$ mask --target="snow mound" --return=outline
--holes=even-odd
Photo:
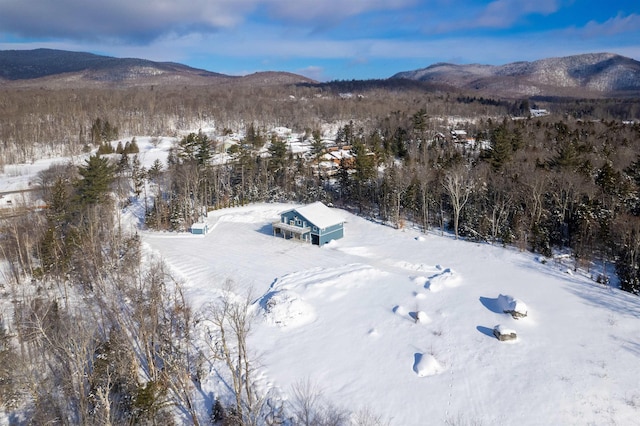
[[[426,240],[424,236],[418,236],[414,238],[416,239],[414,240],[421,242],[422,242]]]
[[[416,285],[423,286],[428,282],[428,278],[423,276],[416,276],[418,277],[413,277],[413,281]]]
[[[526,304],[520,300],[516,299],[509,295],[504,295],[500,294],[498,298],[498,303],[504,313],[508,313],[512,315],[516,319],[522,318],[527,316],[528,312],[528,308]]]
[[[267,324],[274,326],[285,328],[293,328],[302,326],[313,322],[316,318],[316,313],[314,307],[302,299],[297,293],[287,290],[275,291],[266,294],[260,301],[260,305],[264,311],[264,316]]]
[[[400,305],[396,305],[393,309],[393,313],[397,314],[398,315],[403,316],[407,314],[407,310],[402,306]]]
[[[278,279],[278,287],[282,289],[295,290],[305,295],[308,299],[321,298],[324,300],[331,299],[337,299],[352,290],[366,285],[370,281],[385,275],[388,273],[379,270],[368,265],[356,263],[333,267],[334,268],[314,268],[288,274]]]
[[[394,263],[393,262],[393,266],[404,269],[412,271],[421,272],[436,273],[440,270],[439,266],[433,266],[420,263],[416,264],[410,262],[404,261],[398,261]]]
[[[416,353],[415,358],[413,369],[416,374],[420,377],[424,377],[436,375],[441,373],[446,370],[434,356],[430,354],[426,354]]]
[[[425,288],[427,288],[433,292],[438,292],[446,288],[457,287],[461,282],[461,277],[455,272],[449,268],[445,268],[442,272],[435,275],[429,278],[429,279],[425,284]]]
[[[415,314],[415,322],[418,323],[423,324],[427,324],[431,323],[431,320],[427,314],[423,311],[417,311]]]

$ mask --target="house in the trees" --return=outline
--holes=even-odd
[[[272,224],[273,231],[274,235],[280,235],[288,239],[295,239],[307,242],[321,246],[333,240],[339,239],[344,236],[344,219],[334,210],[320,202],[316,202],[305,206],[285,211],[280,214],[280,220]]]

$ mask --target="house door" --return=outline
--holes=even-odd
[[[313,234],[311,234],[311,240],[312,244],[319,245],[319,235]]]

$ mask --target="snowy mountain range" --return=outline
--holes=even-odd
[[[244,84],[255,86],[314,82],[306,77],[284,72],[259,72],[242,77],[232,76],[195,68],[172,62],[158,62],[134,58],[117,58],[82,52],[77,52],[49,49],[36,49],[34,50],[10,50],[0,51],[0,85],[35,85],[39,87],[62,87],[66,88],[116,86],[122,87],[133,86],[168,85],[177,84],[181,85]]]
[[[428,83],[441,88],[493,96],[513,97],[536,96],[599,97],[640,96],[640,61],[610,53],[591,53],[581,55],[543,59],[531,62],[517,62],[498,66],[477,64],[463,65],[440,63],[416,70],[400,72],[385,80],[375,80],[376,87],[392,86],[402,79]],[[0,84],[10,86],[62,87],[66,88],[81,87],[168,85],[175,84],[186,85],[239,84],[249,86],[306,84],[317,84],[314,80],[293,73],[274,71],[256,73],[241,77],[227,75],[168,62],[160,62],[131,58],[115,58],[88,53],[46,49],[12,50],[0,51]]]
[[[401,78],[448,85],[464,90],[510,96],[518,95],[525,96],[592,96],[597,94],[618,95],[631,95],[640,93],[640,62],[633,59],[609,53],[595,53],[564,57],[543,59],[531,62],[517,62],[498,66],[474,64],[468,65],[459,65],[447,63],[438,63],[422,69],[397,73],[391,78],[396,79]]]

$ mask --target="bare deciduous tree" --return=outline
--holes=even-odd
[[[463,209],[474,189],[474,182],[468,168],[461,166],[447,172],[444,178],[443,185],[451,201],[453,217],[453,226],[456,240],[460,237],[458,232],[459,226],[459,221],[460,215]]]
[[[222,361],[226,367],[231,379],[231,387],[235,400],[234,412],[244,425],[254,425],[258,423],[258,419],[264,400],[257,392],[255,388],[254,377],[255,361],[251,359],[247,342],[253,318],[251,310],[252,299],[250,291],[245,297],[238,296],[234,291],[234,284],[228,280],[219,299],[205,308],[204,313],[205,321],[209,324],[208,333],[213,340],[209,342],[215,359]]]

